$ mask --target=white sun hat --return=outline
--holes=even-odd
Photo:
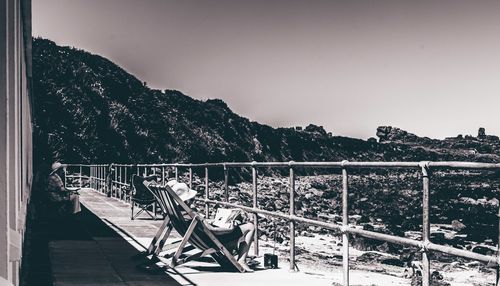
[[[173,191],[178,195],[181,200],[185,201],[189,200],[193,198],[197,195],[197,192],[196,191],[191,189],[184,183],[179,183],[177,182],[171,186],[168,182],[167,185],[172,188]]]
[[[174,179],[175,180],[171,180],[167,182],[167,185],[172,188],[174,185],[179,183],[178,181]]]
[[[59,162],[54,162],[51,166],[52,171],[51,172],[50,174],[52,174],[62,167],[64,167],[64,165]]]

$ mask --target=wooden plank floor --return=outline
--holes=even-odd
[[[342,271],[324,272],[313,269],[307,269],[303,268],[301,272],[290,272],[285,261],[283,269],[266,269],[262,267],[262,257],[257,258],[261,263],[254,273],[241,273],[227,272],[221,269],[218,264],[210,262],[193,261],[174,268],[166,267],[165,272],[182,285],[216,285],[220,286],[249,285],[285,285],[289,286],[296,285],[341,285],[342,279]],[[160,224],[161,220],[154,221],[144,216],[140,219],[130,221],[130,205],[117,199],[108,197],[92,189],[82,189],[81,194],[82,204],[97,216],[127,242],[138,251],[144,250],[149,244]],[[112,239],[93,239],[103,249],[107,260],[123,261],[117,265],[125,265],[123,269],[118,267],[113,269],[117,274],[117,278],[112,275],[102,277],[97,273],[94,277],[99,277],[104,285],[120,285],[118,279],[127,279],[129,285],[156,285],[154,279],[150,284],[138,284],[130,283],[134,278],[133,269],[127,268],[130,263],[130,254],[120,256],[120,252],[127,247],[115,243]],[[387,285],[400,286],[409,284],[408,280],[377,273],[368,273],[363,271],[351,270],[352,285]],[[174,242],[173,246],[166,247],[167,250],[176,246],[175,242],[180,240],[179,235],[174,233],[166,244]],[[270,253],[273,249],[261,246],[261,253]],[[112,270],[102,267],[103,271],[113,274]],[[162,260],[159,264],[168,265],[169,261]],[[71,246],[65,247],[67,251],[71,251]],[[132,271],[130,276],[125,275],[128,271]],[[144,278],[140,277],[141,283],[145,282]],[[89,252],[87,256],[93,256]],[[102,262],[96,261],[96,265]]]
[[[127,223],[125,218],[115,217],[119,214],[130,215],[121,208],[115,208],[110,213],[113,204],[122,202],[114,202],[106,197],[106,201],[100,200],[98,192],[85,190],[82,193],[83,205],[91,207],[91,211],[85,206],[80,214],[59,219],[51,225],[49,244],[49,256],[52,275],[54,285],[154,285],[181,285],[166,272],[153,273],[142,270],[139,266],[147,262],[140,254],[140,249],[133,246],[127,238],[122,236],[94,213],[101,208],[103,214],[115,218],[114,223],[125,222],[121,227],[125,227]],[[139,235],[152,237],[160,221],[142,219],[134,221],[138,226],[135,233]],[[88,204],[89,200],[96,204]]]

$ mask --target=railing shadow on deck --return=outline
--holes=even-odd
[[[499,271],[500,251],[494,256],[481,254],[449,246],[437,244],[430,241],[430,171],[436,169],[489,170],[500,171],[500,164],[467,162],[432,162],[428,161],[416,162],[351,162],[347,161],[335,162],[291,162],[263,162],[183,164],[113,164],[114,172],[110,173],[109,165],[102,164],[96,165],[74,164],[67,164],[66,184],[70,181],[78,186],[86,184],[97,190],[105,190],[107,183],[111,184],[112,196],[125,200],[128,200],[126,189],[130,190],[130,178],[131,174],[144,175],[159,174],[163,185],[171,177],[169,172],[173,171],[175,179],[179,181],[179,169],[188,170],[188,185],[193,188],[193,169],[204,169],[204,181],[205,193],[204,198],[199,200],[205,203],[205,213],[208,218],[210,204],[242,209],[253,214],[253,222],[258,230],[258,214],[284,219],[289,222],[290,236],[290,270],[295,270],[295,223],[301,223],[341,232],[343,249],[343,285],[349,285],[349,234],[355,234],[363,237],[406,246],[418,247],[422,252],[422,286],[430,286],[430,262],[429,255],[432,251],[480,261],[497,268],[497,280],[495,285],[499,285]],[[357,169],[402,169],[420,171],[422,179],[422,240],[417,240],[356,228],[349,224],[348,204],[349,186],[349,171]],[[295,186],[296,176],[294,171],[298,168],[325,168],[342,170],[342,224],[330,223],[298,216],[295,213]],[[290,205],[289,213],[273,212],[259,208],[257,199],[258,191],[257,183],[258,177],[257,172],[259,168],[288,168]],[[229,203],[228,170],[237,168],[251,168],[252,174],[252,207]],[[217,169],[224,171],[224,201],[209,199],[209,169]],[[258,240],[258,231],[255,231],[254,243],[255,256],[259,253]]]

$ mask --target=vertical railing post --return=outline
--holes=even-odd
[[[430,262],[428,250],[425,246],[429,243],[430,231],[429,207],[430,193],[429,162],[421,162],[420,165],[422,173],[423,179],[423,198],[422,207],[423,211],[422,234],[422,241],[424,246],[422,250],[422,269],[423,267],[422,276],[422,286],[429,286],[431,281],[430,272]]]
[[[496,275],[496,286],[500,286],[500,246],[500,208],[499,208],[497,216],[498,220],[498,225],[497,250],[497,258]]]
[[[99,172],[100,170],[99,174],[100,188],[102,191],[103,187],[103,171],[104,169],[102,165],[99,168]]]
[[[161,170],[162,174],[161,175],[162,185],[165,185],[166,181],[165,183],[165,166],[162,166]]]
[[[130,173],[130,167],[128,164],[125,168],[125,182],[127,186],[130,185],[130,181],[129,178],[131,174]]]
[[[96,168],[97,172],[97,179],[98,189],[101,191],[102,190],[102,186],[101,177],[102,166],[98,165]]]
[[[92,175],[94,184],[93,184],[94,186],[94,190],[95,188],[98,192],[99,191],[97,183],[97,166],[95,165],[91,168],[93,169],[93,173]]]
[[[100,165],[97,165],[95,169],[96,169],[96,187],[98,191],[102,191],[101,190],[100,173],[101,169]]]
[[[64,186],[66,189],[67,185],[67,167],[65,167],[67,166],[63,167],[64,177]]]
[[[258,199],[257,195],[258,191],[257,186],[257,170],[255,166],[256,161],[252,161],[252,175],[253,183],[252,181],[253,191],[253,208],[257,208],[258,206]],[[258,216],[255,212],[253,215],[253,219],[255,228],[254,237],[254,255],[257,256],[259,255],[259,248],[258,237],[259,239],[258,232]]]
[[[349,234],[347,230],[349,222],[348,211],[348,176],[346,168],[343,165],[349,161],[344,160],[342,163],[342,229],[343,259],[343,286],[349,286]]]
[[[224,169],[224,197],[226,202],[229,202],[229,196],[228,179],[228,169],[226,165],[226,164],[223,165]]]
[[[124,200],[123,199],[125,198],[126,180],[126,165],[124,165],[122,166],[123,170],[122,168],[121,187],[121,194],[120,199]]]
[[[209,198],[209,182],[208,167],[205,167],[205,199],[208,200]],[[205,217],[208,218],[209,218],[209,204],[207,201],[205,204]],[[177,172],[176,173],[177,175]]]
[[[189,188],[192,189],[193,185],[193,178],[192,167],[189,167]]]
[[[106,176],[108,173],[108,167],[106,166],[105,165],[102,169],[102,177],[104,178],[104,182],[102,190],[102,192],[104,195],[107,191],[108,186],[106,184]]]
[[[290,202],[289,204],[290,208],[289,210],[290,216],[294,216],[295,214],[295,177],[293,165],[293,161],[289,161],[289,189],[290,195],[289,193],[290,199],[289,197]],[[290,271],[294,271],[295,269],[295,223],[292,219],[289,224],[290,228],[290,263],[289,268],[290,266]]]
[[[105,165],[102,169],[102,177],[104,178],[102,191],[100,192],[105,193],[106,193],[107,186],[106,185],[106,176],[108,172],[108,169]]]
[[[123,192],[124,184],[123,186],[124,181],[125,166],[120,166],[120,170],[119,185],[119,199],[121,199],[123,198],[124,190]]]
[[[96,165],[95,168],[95,176],[96,186],[96,190],[100,192],[103,192],[101,178],[102,166],[100,165]]]
[[[119,174],[117,184],[118,186],[117,197],[120,199],[122,195],[122,186],[121,181],[122,183],[123,173],[122,166],[120,166],[118,168],[119,170]]]
[[[79,187],[82,188],[82,166],[80,163],[79,168]]]
[[[117,180],[118,182],[118,172],[117,168],[120,168],[115,166],[114,179],[114,180],[111,185],[112,185],[112,190],[116,190],[113,192],[112,193],[112,197],[114,192],[114,197],[116,197],[118,192],[116,186],[115,187]]]
[[[179,181],[178,167],[177,166],[174,168],[175,174],[175,180],[178,181]]]
[[[95,169],[96,181],[96,189],[99,191],[101,191],[100,182],[100,165],[96,165]]]
[[[102,165],[101,168],[101,189],[103,189],[104,191],[105,187],[105,173],[106,169],[105,165]]]

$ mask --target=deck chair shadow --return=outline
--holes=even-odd
[[[152,194],[145,186],[144,183],[145,181],[143,177],[134,174],[132,177],[132,184],[135,190],[130,196],[131,208],[131,220],[133,220],[139,216],[140,214],[144,212],[149,215],[152,219],[156,219],[157,200]],[[134,215],[134,207],[136,206],[140,209]]]
[[[163,223],[150,244],[146,253],[148,255],[158,256],[171,232],[173,228],[183,237],[181,242],[172,258],[171,265],[173,267],[183,264],[189,261],[210,255],[224,270],[233,271],[246,272],[228,249],[223,245],[210,229],[208,224],[205,219],[191,209],[187,204],[183,202],[169,186],[145,186],[155,197],[166,216]],[[181,259],[180,258],[188,243],[193,247],[200,251]],[[186,215],[182,214],[184,210]]]

